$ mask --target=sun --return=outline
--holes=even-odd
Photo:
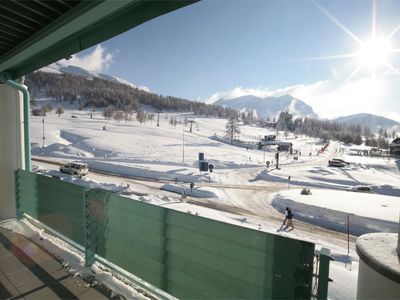
[[[369,40],[362,43],[359,51],[357,55],[360,67],[369,69],[374,71],[377,68],[381,66],[387,65],[389,56],[393,52],[390,44],[390,40],[383,37],[374,37]]]
[[[344,82],[349,82],[354,77],[363,69],[369,70],[371,74],[371,78],[375,79],[377,74],[378,69],[385,67],[400,75],[400,71],[390,63],[389,59],[394,55],[400,53],[400,49],[392,48],[390,40],[400,32],[400,25],[396,26],[389,34],[378,36],[377,34],[376,17],[376,0],[372,0],[372,11],[371,34],[369,40],[362,40],[343,24],[317,1],[313,2],[320,10],[344,32],[356,42],[358,46],[358,51],[350,53],[316,57],[307,58],[306,60],[318,60],[349,59],[349,58],[358,60],[358,65],[347,78]]]

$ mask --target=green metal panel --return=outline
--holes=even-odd
[[[314,244],[291,239],[216,221],[133,200],[100,190],[90,190],[52,178],[24,171],[18,170],[16,174],[17,211],[26,213],[85,247],[86,265],[92,264],[96,254],[150,283],[179,298],[196,299],[309,299],[311,295]],[[319,280],[325,280],[327,276],[326,272],[321,272]]]
[[[330,262],[332,258],[330,254],[330,250],[326,248],[321,248],[321,250],[319,256],[319,261],[318,280],[318,284],[317,299],[320,300],[324,300],[328,299],[328,285],[331,280],[329,278],[329,272]]]
[[[84,188],[80,186],[63,182],[60,180],[21,170],[17,170],[15,174],[16,178],[16,188],[17,208],[18,214],[25,213],[38,220],[69,238],[80,245],[84,245],[84,221],[83,217],[84,205]]]
[[[182,298],[212,299],[219,298],[264,299],[306,299],[311,297],[312,269],[314,254],[314,244],[291,239],[191,215],[125,198],[105,191],[91,190],[87,194],[90,250],[173,295]]]

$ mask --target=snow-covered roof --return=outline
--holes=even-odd
[[[397,138],[393,140],[389,146],[400,146],[400,138]]]

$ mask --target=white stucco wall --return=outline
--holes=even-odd
[[[24,167],[23,130],[23,98],[21,93],[6,85],[0,83],[0,219],[16,218],[15,192],[14,179],[14,171]]]
[[[400,299],[400,284],[391,280],[387,278],[368,266],[362,259],[360,259],[358,277],[357,299],[396,299]]]

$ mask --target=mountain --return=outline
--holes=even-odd
[[[358,113],[360,114],[355,114],[347,116],[340,117],[332,120],[339,123],[350,124],[358,124],[365,127],[365,126],[370,127],[371,131],[376,133],[381,128],[389,130],[400,130],[400,123],[390,119],[380,116],[367,113]]]
[[[250,111],[255,111],[257,115],[263,118],[272,117],[277,117],[281,111],[287,111],[295,117],[304,117],[317,118],[317,116],[311,107],[301,100],[288,95],[277,97],[269,97],[263,98],[251,95],[250,95],[240,97],[231,99],[221,99],[217,100],[214,104],[241,110]]]
[[[119,83],[148,92],[150,91],[148,87],[135,85],[124,79],[114,76],[95,72],[86,70],[80,67],[71,65],[65,65],[57,62],[38,70],[45,73],[64,74],[70,74],[75,75],[82,76],[86,78],[98,78],[106,80]]]
[[[107,108],[108,114],[111,114],[116,111],[123,111],[127,113],[137,112],[146,109],[148,113],[150,106],[152,111],[175,112],[190,112],[196,115],[211,116],[217,116],[223,118],[228,118],[237,115],[237,111],[230,108],[224,108],[220,106],[210,105],[203,102],[196,102],[181,98],[170,96],[164,96],[143,90],[115,79],[111,76],[89,72],[81,68],[73,67],[63,68],[55,67],[43,69],[26,75],[25,79],[25,83],[28,87],[31,95],[32,102],[39,99],[55,100],[58,106],[71,105],[75,105],[81,109],[88,108]]]

